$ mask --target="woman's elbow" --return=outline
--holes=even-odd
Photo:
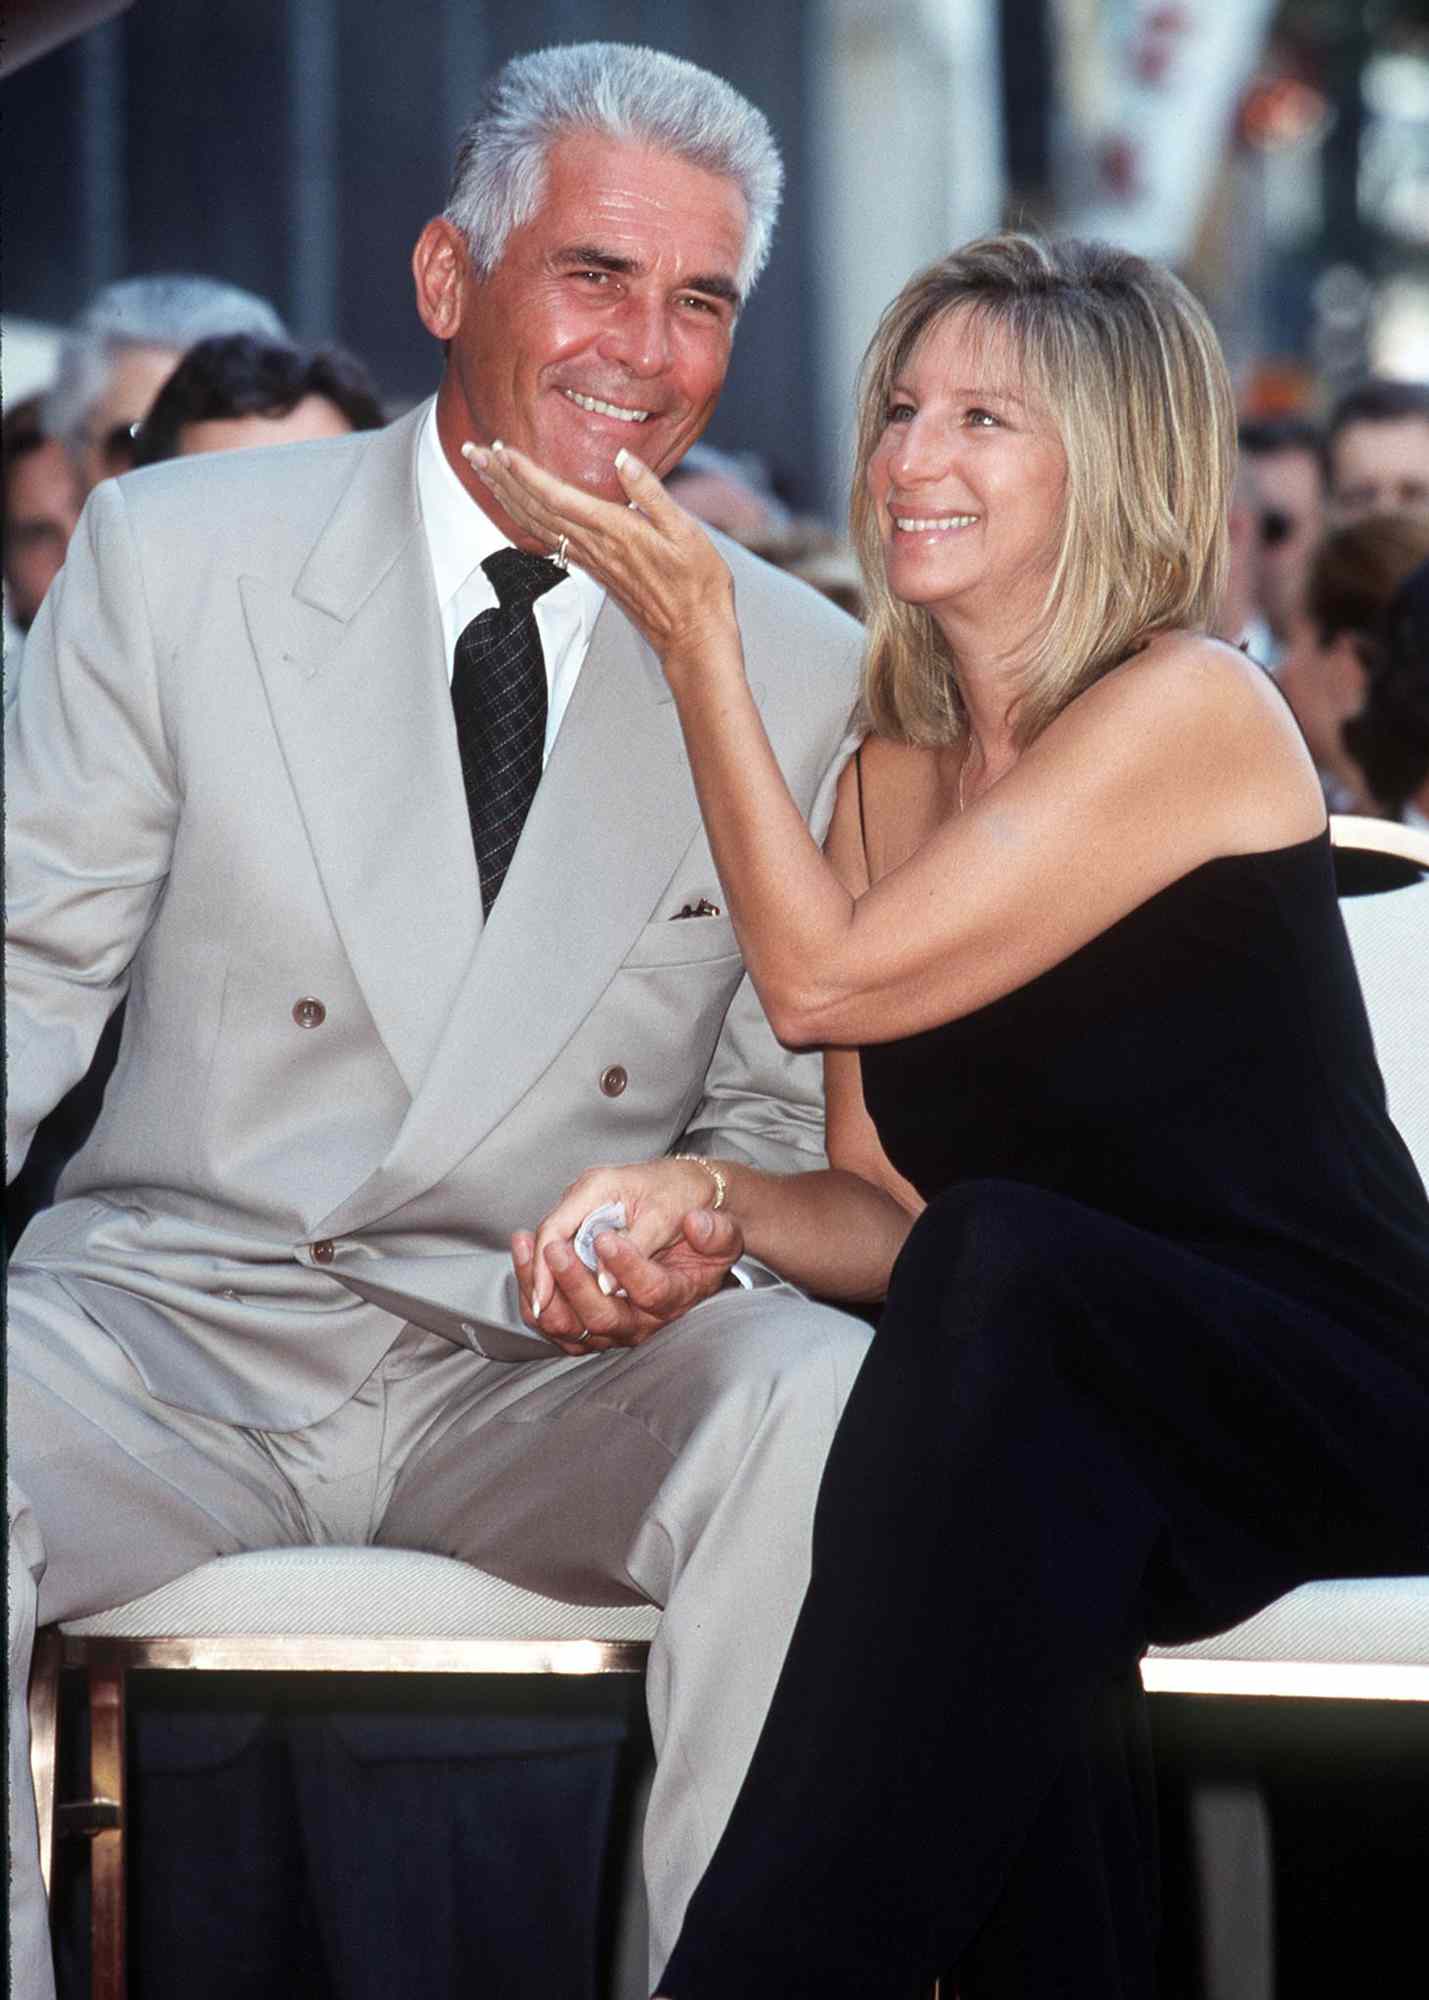
[[[785,1046],[795,1051],[828,1046],[839,1038],[831,1030],[836,1017],[828,995],[798,981],[782,981],[761,990],[760,996],[771,1027],[777,1039]]]

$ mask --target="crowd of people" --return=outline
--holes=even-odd
[[[294,344],[267,303],[205,279],[131,279],[100,294],[66,336],[54,389],[5,428],[6,578],[25,651],[7,678],[9,1171],[114,1039],[74,1156],[43,1192],[10,1261],[12,1939],[19,2000],[51,1993],[22,1700],[35,1626],[140,1595],[215,1554],[318,1540],[436,1549],[572,1602],[660,1604],[647,1688],[656,1764],[645,1829],[651,1991],[908,2000],[951,1972],[962,2000],[1155,1993],[1155,1870],[1137,1661],[1146,1644],[1217,1630],[1308,1577],[1415,1569],[1429,1532],[1429,1206],[1388,1110],[1335,896],[1325,807],[1417,820],[1429,809],[1429,388],[1369,382],[1314,424],[1244,424],[1207,315],[1169,271],[1108,246],[1000,233],[912,275],[879,322],[860,389],[851,546],[793,515],[761,465],[702,450],[743,306],[770,252],[783,168],[765,119],[716,76],[649,50],[590,43],[513,59],[492,81],[413,255],[416,313],[441,353],[436,396],[390,421],[353,356]]]

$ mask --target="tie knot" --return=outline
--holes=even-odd
[[[547,590],[564,580],[565,572],[547,557],[508,547],[496,551],[484,560],[481,567],[496,591],[502,611],[528,607]]]

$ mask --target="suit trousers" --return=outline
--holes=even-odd
[[[862,1323],[780,1284],[717,1294],[642,1347],[574,1359],[536,1349],[530,1362],[494,1362],[395,1319],[393,1345],[350,1402],[313,1427],[282,1434],[243,1428],[159,1402],[95,1316],[54,1276],[15,1262],[9,1274],[9,1416],[12,1968],[14,2000],[46,2000],[53,1990],[28,1761],[25,1691],[35,1626],[125,1602],[216,1556],[272,1546],[367,1543],[436,1551],[576,1603],[647,1599],[665,1607],[648,1668],[647,1697],[658,1762],[644,1836],[652,1966],[666,1962],[694,1887],[722,1831],[752,1753],[807,1582],[812,1517],[823,1461],[870,1336]]]

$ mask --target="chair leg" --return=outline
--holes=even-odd
[[[126,2000],[125,1887],[125,1674],[122,1666],[91,1662],[88,1670],[90,1714],[90,1775],[92,1800],[114,1805],[113,1821],[94,1834],[91,1849],[91,2000]]]
[[[46,1897],[50,1896],[54,1845],[58,1703],[62,1640],[57,1629],[43,1627],[36,1635],[28,1694],[31,1771],[36,1805],[41,1873]]]

